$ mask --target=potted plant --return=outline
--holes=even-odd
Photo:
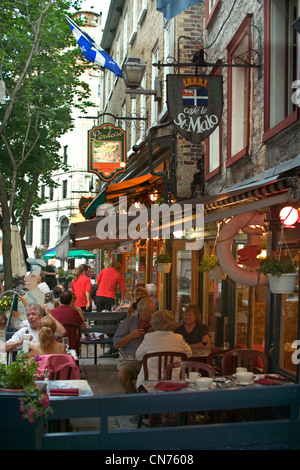
[[[49,413],[52,413],[52,409],[49,405],[49,396],[41,390],[41,388],[36,385],[38,363],[40,359],[38,356],[29,360],[25,352],[21,351],[17,356],[15,361],[10,365],[0,364],[0,388],[11,393],[22,393],[22,395],[19,399],[20,405],[20,409],[23,419],[27,419],[31,423],[41,417],[47,417]]]
[[[270,256],[266,257],[261,263],[259,270],[262,273],[268,276],[270,289],[272,293],[293,293],[297,274],[295,264],[290,256],[281,255],[274,251]]]
[[[170,255],[166,252],[167,253],[158,254],[156,258],[155,264],[157,265],[158,271],[159,272],[164,273],[168,273],[170,272],[172,263],[172,259]]]
[[[199,266],[196,269],[202,272],[205,272],[209,274],[210,279],[217,281],[222,281],[220,280],[224,279],[224,274],[219,264],[219,262],[215,255],[210,255],[206,256],[203,256]]]

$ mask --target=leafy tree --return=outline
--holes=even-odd
[[[23,238],[27,223],[32,215],[37,215],[39,206],[44,200],[38,196],[39,184],[54,185],[51,175],[57,169],[66,167],[58,153],[60,147],[57,139],[73,127],[71,111],[74,106],[79,107],[84,112],[85,107],[94,105],[88,101],[90,92],[88,85],[80,80],[80,75],[89,65],[81,60],[82,56],[80,49],[74,45],[74,39],[64,15],[69,13],[71,6],[79,10],[81,0],[2,0],[0,23],[0,78],[4,81],[6,89],[6,99],[0,103],[0,202],[1,206],[0,227],[3,233],[3,252],[5,283],[7,289],[12,289],[11,244],[11,222],[17,223]]]

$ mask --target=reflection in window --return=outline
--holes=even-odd
[[[291,373],[296,373],[296,364],[293,363],[292,359],[292,355],[295,350],[292,346],[293,342],[298,339],[298,306],[299,284],[299,276],[297,276],[295,288],[293,294],[281,294],[280,330],[280,343],[279,366]],[[293,258],[297,266],[299,273],[299,251],[295,258]],[[284,254],[288,256],[288,252]]]

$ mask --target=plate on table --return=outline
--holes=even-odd
[[[250,385],[254,383],[254,381],[252,381],[248,383],[242,383],[237,380],[236,381],[235,383],[238,385],[245,386]]]

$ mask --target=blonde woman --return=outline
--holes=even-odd
[[[190,304],[186,306],[183,316],[183,324],[176,328],[174,332],[182,335],[185,340],[194,350],[205,347],[210,348],[210,338],[209,331],[207,325],[201,322],[201,314],[200,310],[198,306],[194,304]]]
[[[46,316],[39,320],[39,329],[38,334],[39,342],[35,344],[31,344],[29,347],[29,351],[28,356],[30,358],[36,356],[46,355],[53,354],[66,354],[66,346],[55,339],[56,327],[55,321],[51,318]]]
[[[189,345],[183,339],[182,335],[173,332],[176,323],[175,320],[175,315],[171,312],[167,310],[158,310],[152,315],[151,326],[154,331],[146,334],[141,344],[136,351],[136,356],[137,360],[142,361],[145,354],[156,352],[171,351],[185,353],[188,357],[192,357],[192,351]],[[157,358],[151,358],[148,360],[149,380],[157,380]],[[144,372],[142,367],[138,376],[136,386],[138,390],[144,379]]]

